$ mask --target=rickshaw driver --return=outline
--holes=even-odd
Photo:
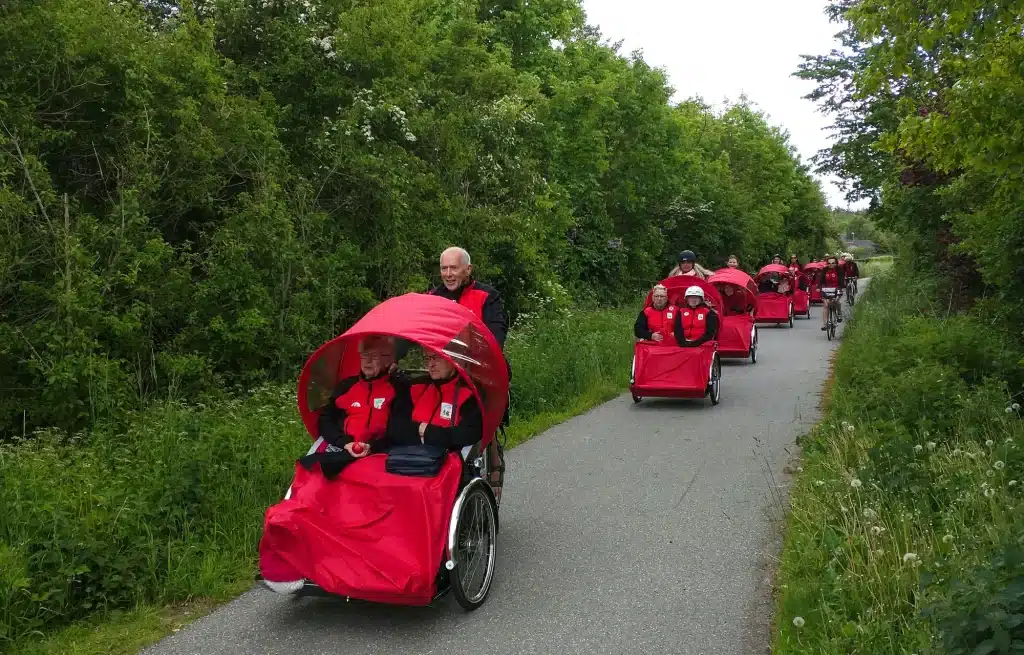
[[[466,307],[486,324],[503,350],[508,329],[507,320],[498,292],[495,288],[472,279],[472,265],[470,255],[465,249],[458,247],[451,247],[443,251],[440,258],[440,269],[442,284],[428,292],[454,301]]]
[[[820,288],[825,305],[822,312],[822,331],[827,330],[828,310],[830,304],[837,304],[845,286],[844,271],[838,267],[838,262],[836,256],[828,256],[827,261],[827,267],[822,269],[818,273],[818,287]],[[841,306],[838,312],[838,323],[843,322]]]
[[[664,285],[658,284],[652,289],[652,306],[644,308],[639,314],[634,325],[634,333],[636,338],[640,340],[647,340],[664,343],[664,345],[674,345],[673,334],[673,320],[677,309],[668,303],[668,291]]]
[[[707,280],[712,274],[712,272],[699,265],[696,260],[696,256],[694,252],[690,250],[683,250],[679,256],[679,264],[669,273],[669,277],[682,276],[693,276],[698,277],[703,280]]]
[[[677,313],[675,320],[675,333],[678,344],[683,347],[697,347],[717,337],[719,326],[718,314],[706,303],[704,291],[700,286],[690,286],[685,293],[686,306]]]

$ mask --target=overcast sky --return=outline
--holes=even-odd
[[[830,23],[824,13],[825,0],[583,0],[589,24],[599,26],[604,37],[610,41],[623,40],[622,54],[641,48],[648,63],[666,70],[677,101],[700,95],[707,103],[718,106],[724,99],[735,100],[743,93],[769,115],[770,121],[787,129],[804,162],[830,143],[825,128],[829,122],[805,96],[814,85],[791,76],[801,61],[800,54],[824,54],[837,45],[834,36],[840,26]],[[844,196],[830,180],[822,179],[829,205],[846,207]]]

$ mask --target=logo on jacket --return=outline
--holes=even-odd
[[[359,408],[361,407],[361,403],[357,401],[356,401],[351,404],[352,409],[353,408]]]
[[[698,314],[698,319],[699,321],[703,321],[704,319],[705,318],[703,314]]]
[[[453,413],[453,405],[449,403],[442,403],[440,409],[440,417],[445,420],[451,420]]]
[[[373,405],[374,409],[381,409],[384,404],[386,399],[382,397],[378,398],[373,398]]]

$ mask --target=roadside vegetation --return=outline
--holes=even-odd
[[[859,273],[861,277],[874,277],[891,269],[894,264],[894,257],[890,255],[882,255],[869,258],[858,262]]]
[[[899,239],[898,258],[890,272],[875,275],[847,330],[838,354],[824,420],[803,442],[804,462],[792,496],[792,510],[782,564],[775,653],[1007,654],[1024,652],[1024,463],[1021,406],[1024,401],[1024,280],[1020,267],[1024,241],[1024,117],[1019,110],[1024,78],[1014,72],[1024,68],[1024,17],[1016,4],[955,0],[922,4],[911,0],[834,1],[827,10],[841,27],[844,49],[807,59],[798,74],[819,84],[812,96],[834,117],[839,139],[819,157],[820,167],[847,180],[850,200],[871,200],[870,221]]]

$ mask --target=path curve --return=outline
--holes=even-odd
[[[797,319],[794,329],[763,326],[758,364],[724,362],[721,405],[688,401],[646,401],[634,407],[628,393],[550,430],[509,452],[496,577],[487,603],[474,613],[464,613],[449,595],[432,608],[387,607],[316,598],[290,600],[260,586],[149,649],[144,655],[313,655],[489,653],[730,655],[768,652],[770,611],[770,563],[778,551],[778,528],[782,516],[780,489],[796,437],[814,423],[829,356],[837,341],[828,342],[820,329],[820,308],[814,308],[811,320]]]

